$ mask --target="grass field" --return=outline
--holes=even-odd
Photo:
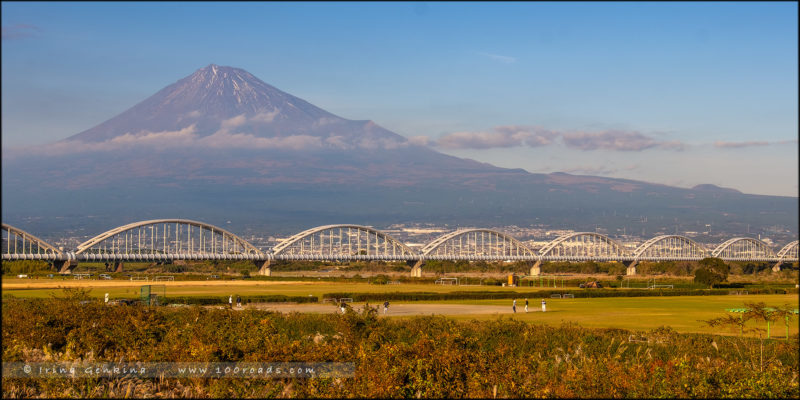
[[[679,332],[738,334],[737,330],[706,327],[701,321],[721,316],[730,308],[742,308],[745,302],[763,302],[770,306],[789,305],[798,308],[798,295],[785,295],[706,296],[609,298],[547,299],[547,312],[541,313],[540,298],[530,298],[530,313],[524,314],[524,297],[517,300],[517,313],[511,315],[511,300],[465,300],[425,302],[429,304],[455,304],[475,307],[475,313],[460,311],[449,316],[455,319],[495,319],[501,315],[529,322],[557,326],[563,323],[574,323],[587,327],[645,330],[667,325]],[[167,296],[189,296],[268,295],[305,296],[336,292],[412,292],[416,291],[439,292],[483,290],[536,291],[540,287],[526,287],[506,288],[494,286],[446,286],[426,284],[372,285],[365,283],[350,283],[279,281],[192,281],[158,282],[75,280],[54,280],[4,279],[2,283],[4,295],[27,298],[38,298],[61,295],[60,287],[92,287],[90,295],[99,298],[108,292],[110,298],[136,298],[142,284],[165,284]],[[784,321],[778,321],[771,329],[773,337],[786,335]],[[284,311],[298,311],[311,310],[302,305],[286,305]],[[796,317],[790,324],[789,334],[798,334],[798,325]],[[766,329],[766,324],[753,322],[750,326]],[[391,302],[395,304],[415,304],[412,302]],[[442,307],[440,314],[447,314],[446,307]],[[427,306],[424,313],[432,312]]]
[[[616,328],[632,330],[645,330],[657,328],[661,326],[669,326],[679,332],[738,334],[738,330],[706,327],[701,321],[723,316],[728,308],[742,308],[745,302],[763,302],[770,306],[782,306],[787,304],[796,309],[798,305],[798,297],[794,295],[751,295],[749,296],[692,296],[616,298],[547,299],[547,312],[541,312],[541,299],[530,299],[529,314],[523,312],[524,299],[517,299],[517,313],[513,314],[513,318],[529,322],[540,323],[555,326],[571,322],[585,327],[608,328]],[[511,312],[511,300],[485,300],[476,302],[461,301],[460,304],[471,303],[477,305],[506,305]],[[772,337],[785,335],[786,330],[784,321],[779,321],[771,326]],[[468,314],[452,315],[456,319],[478,319],[493,318],[489,315]],[[789,335],[798,335],[798,321],[796,317],[789,325]],[[767,328],[764,322],[751,322],[749,327]]]

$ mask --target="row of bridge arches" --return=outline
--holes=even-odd
[[[180,219],[163,219],[137,222],[112,229],[82,243],[73,252],[65,252],[22,230],[6,224],[2,225],[4,259],[73,259],[80,255],[85,259],[129,259],[131,255],[139,255],[141,260],[180,258],[213,259],[247,259],[256,260],[279,259],[314,259],[347,260],[370,259],[401,260],[439,259],[460,260],[620,260],[639,261],[676,260],[698,260],[704,257],[718,257],[729,260],[779,260],[796,261],[798,257],[798,241],[791,242],[775,253],[769,245],[757,239],[742,237],[733,238],[709,250],[689,238],[678,235],[664,235],[651,238],[635,249],[630,249],[608,236],[592,232],[580,232],[563,235],[536,251],[510,235],[490,229],[462,229],[442,235],[416,251],[388,234],[372,228],[358,225],[328,225],[313,228],[291,236],[274,247],[271,252],[264,252],[240,237],[222,228],[196,221]]]

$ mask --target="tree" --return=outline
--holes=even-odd
[[[710,258],[705,258],[698,262],[699,266],[695,271],[694,282],[709,285],[711,289],[716,284],[726,281],[729,271],[729,267],[722,259],[709,257]]]

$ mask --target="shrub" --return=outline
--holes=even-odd
[[[190,307],[174,309],[165,307],[107,307],[98,302],[82,304],[80,292],[67,298],[30,300],[10,299],[2,301],[2,345],[4,362],[68,362],[77,360],[151,362],[232,362],[245,361],[346,362],[355,364],[354,375],[342,378],[278,379],[121,378],[35,379],[3,377],[3,397],[293,397],[404,398],[455,397],[459,398],[556,397],[581,398],[613,397],[644,398],[658,397],[683,398],[798,398],[798,340],[771,340],[678,333],[666,327],[639,333],[618,329],[589,329],[569,324],[553,327],[502,318],[486,321],[457,321],[439,316],[400,318],[379,318],[374,307],[344,315],[284,314],[254,310],[234,311]],[[627,340],[633,334],[649,342],[632,343]]]

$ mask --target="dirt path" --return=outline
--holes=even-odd
[[[434,314],[441,315],[480,314],[512,314],[511,306],[479,305],[445,304],[407,303],[401,303],[399,304],[390,304],[387,315],[392,316],[425,315],[430,315]],[[330,303],[324,304],[277,304],[262,303],[246,305],[246,308],[281,312],[285,313],[292,312],[315,313],[334,313],[339,312],[339,309]],[[364,303],[354,303],[350,305],[357,311],[361,311],[364,307]],[[383,315],[383,308],[381,304],[378,308],[380,315]],[[523,307],[518,307],[518,313],[524,313]],[[537,310],[531,308],[531,312],[536,312]]]

